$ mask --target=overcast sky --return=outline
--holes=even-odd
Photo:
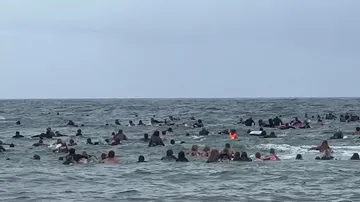
[[[141,97],[292,97],[323,96],[327,97],[360,96],[360,0],[311,0],[299,1],[291,0],[256,1],[234,0],[173,0],[108,0],[104,1],[94,0],[23,0],[0,0],[0,98],[118,98]]]

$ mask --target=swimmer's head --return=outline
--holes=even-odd
[[[35,160],[40,160],[40,156],[38,155],[34,155],[33,158]]]
[[[234,156],[236,157],[240,157],[240,152],[235,152]]]
[[[92,143],[92,142],[91,138],[87,138],[87,142],[88,144],[91,143]]]
[[[190,136],[190,134],[188,133],[186,133],[186,136]]]
[[[356,127],[356,131],[359,132],[360,131],[360,127]]]
[[[210,147],[209,146],[205,146],[203,150],[205,152],[209,152],[210,151]]]
[[[110,152],[109,150],[108,157],[109,158],[114,158],[115,156],[115,152],[111,150]]]
[[[63,161],[64,159],[64,157],[60,157],[57,159]]]
[[[119,134],[123,134],[123,130],[119,130],[118,133]]]
[[[258,129],[261,131],[263,131],[263,128]]]
[[[214,162],[218,161],[219,157],[219,151],[216,149],[212,149],[214,150],[211,150],[209,157],[208,162]]]
[[[261,153],[259,152],[258,151],[255,155],[256,158],[259,159],[261,158]]]
[[[76,142],[72,139],[70,139],[69,143],[72,144],[74,144]]]
[[[88,157],[88,155],[86,151],[83,151],[82,155]]]
[[[16,131],[16,134],[17,136],[21,134],[20,133],[19,131]]]
[[[110,143],[110,140],[109,139],[105,139],[106,144],[107,143]]]
[[[83,130],[79,129],[78,128],[77,133],[81,133],[82,131]]]
[[[247,153],[246,152],[242,152],[241,154],[241,158],[248,159]]]
[[[16,146],[14,144],[10,144],[9,147],[12,148]]]
[[[322,146],[328,146],[328,142],[329,141],[325,140],[322,142]]]
[[[178,158],[180,159],[184,159],[185,157],[185,152],[184,151],[180,151],[178,154]]]
[[[270,154],[275,154],[275,149],[271,148],[270,150]]]
[[[144,156],[140,155],[138,158],[138,162],[145,162],[145,160]]]
[[[160,135],[160,133],[157,129],[155,132],[154,130],[153,136],[157,136],[158,138]]]
[[[169,132],[173,132],[173,129],[171,127],[166,130]]]
[[[114,136],[117,134],[114,132],[113,131],[111,135]]]
[[[169,149],[168,151],[167,149],[166,155],[168,156],[172,156],[173,154],[173,150]]]
[[[270,132],[270,136],[275,136],[275,133],[274,132]]]
[[[107,155],[104,153],[101,154],[101,159],[103,160],[107,158]]]
[[[170,142],[172,145],[175,144],[175,140],[171,140]]]
[[[321,158],[320,157],[316,157],[315,160],[321,160]]]
[[[249,130],[247,130],[248,135],[251,131],[250,128]]]
[[[57,139],[56,145],[57,144],[61,144],[62,142],[62,140],[61,139]]]
[[[130,120],[129,123],[131,126],[133,123],[133,121]]]
[[[191,151],[198,151],[198,146],[197,145],[193,145],[191,149]]]
[[[148,139],[148,134],[146,132],[144,135],[145,140],[146,139]]]
[[[232,146],[228,143],[226,143],[225,145],[225,149],[226,148],[230,149],[231,147]]]
[[[201,123],[202,123],[202,120],[200,119],[196,122]]]
[[[166,131],[162,131],[162,135],[166,135]]]
[[[39,140],[39,143],[42,144],[43,144],[43,140]]]
[[[301,154],[297,154],[296,156],[296,160],[302,160],[302,155]]]
[[[236,130],[234,129],[230,129],[230,133],[236,133]]]

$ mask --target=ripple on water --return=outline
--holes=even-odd
[[[0,120],[0,136],[2,141],[15,143],[16,147],[0,155],[1,166],[0,177],[1,189],[0,200],[13,202],[24,201],[59,201],[63,202],[76,201],[167,201],[301,201],[356,201],[360,198],[358,162],[346,161],[352,153],[360,151],[359,143],[350,138],[342,140],[329,140],[334,149],[334,154],[340,161],[314,161],[315,156],[321,155],[314,151],[306,151],[311,146],[318,145],[323,139],[327,139],[338,129],[350,134],[357,125],[353,123],[342,123],[326,120],[324,126],[315,126],[309,130],[292,130],[282,131],[274,129],[265,129],[269,132],[273,131],[280,137],[276,139],[265,139],[247,136],[246,131],[250,128],[235,124],[239,118],[251,116],[255,119],[266,119],[281,114],[286,121],[293,116],[302,117],[305,112],[323,114],[327,111],[342,112],[349,111],[360,112],[359,99],[315,99],[269,100],[234,100],[230,99],[216,100],[191,100],[44,100],[0,101],[1,116],[7,120]],[[80,144],[75,148],[80,152],[86,150],[89,154],[98,155],[114,150],[121,163],[114,166],[101,165],[65,166],[57,159],[62,155],[53,153],[47,148],[29,148],[36,140],[27,139],[21,140],[14,140],[10,137],[18,130],[27,137],[41,133],[48,125],[66,135],[74,135],[77,129],[65,126],[69,119],[86,126],[81,128],[85,137],[72,137]],[[206,144],[212,148],[222,149],[226,143],[231,143],[234,150],[246,150],[252,158],[257,151],[266,154],[270,148],[275,148],[283,162],[229,162],[206,164],[206,159],[189,157],[190,163],[168,163],[159,161],[168,148],[174,150],[175,156],[181,150],[189,150],[193,144],[198,144],[202,149]],[[112,124],[115,119],[119,119],[124,124],[131,120],[136,122],[141,119],[147,122],[153,114],[159,119],[164,119],[170,114],[182,118],[180,127],[173,126],[174,133],[166,135],[165,141],[166,147],[148,148],[146,143],[138,141],[145,132],[150,134],[155,130],[167,130],[165,126],[128,127],[113,125],[105,126],[106,122]],[[96,141],[108,138],[111,132],[123,129],[131,140],[118,147],[96,146],[84,145],[87,136]],[[196,138],[200,129],[185,128],[182,123],[190,123],[189,116],[203,119],[207,128],[213,132],[209,137]],[[227,128],[235,128],[240,136],[239,140],[230,142],[225,136],[217,135],[218,132]],[[144,155],[148,162],[140,164],[136,163],[138,155]],[[186,141],[181,145],[168,145],[171,138],[177,142]],[[297,153],[302,153],[304,161],[293,160]],[[35,154],[41,155],[41,161],[34,161],[30,158]],[[13,124],[17,120],[21,120],[21,126]],[[187,132],[192,133],[190,137],[183,136]]]

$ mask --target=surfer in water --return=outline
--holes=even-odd
[[[211,149],[210,155],[207,161],[205,162],[207,163],[211,163],[218,162],[220,157],[219,151],[217,149],[213,149],[212,151]]]
[[[155,131],[151,137],[148,145],[149,147],[160,146],[165,146],[165,145],[160,137],[160,133],[159,131]]]
[[[118,161],[115,157],[115,152],[111,150],[111,152],[110,150],[106,159],[104,161],[105,164],[114,164],[118,163]]]
[[[162,157],[161,160],[164,161],[176,161],[177,159],[173,154],[173,150],[169,149],[168,151],[167,149],[166,156]]]
[[[332,152],[332,150],[330,146],[329,145],[327,140],[324,140],[321,145],[314,147],[313,147],[307,150],[316,150],[322,153],[326,151],[324,150],[330,150],[328,151]]]
[[[254,125],[255,127],[255,122],[251,117],[246,120],[245,119],[245,123],[244,121],[245,126],[253,126]]]
[[[14,138],[24,138],[24,136],[19,134],[21,133],[18,131],[16,131],[15,136],[11,137]]]
[[[178,153],[178,157],[176,161],[177,162],[189,162],[189,161],[185,156],[185,152],[181,151]]]
[[[270,151],[270,155],[262,159],[264,160],[267,161],[265,160],[275,161],[279,161],[280,159],[279,158],[275,153],[275,149],[271,148]]]

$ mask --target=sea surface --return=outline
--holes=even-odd
[[[299,117],[302,121],[306,112],[309,116],[333,112],[337,116],[341,113],[350,112],[360,115],[360,99],[350,98],[337,99],[150,99],[61,100],[0,100],[0,140],[6,143],[15,143],[15,148],[4,147],[9,151],[0,154],[0,201],[16,202],[45,201],[77,202],[126,201],[177,201],[181,202],[196,201],[273,201],[277,202],[288,201],[360,201],[360,162],[347,160],[355,152],[360,152],[360,143],[351,137],[359,123],[341,123],[337,120],[331,121],[326,120],[324,126],[315,126],[316,119],[312,119],[312,128],[280,131],[276,129],[266,129],[269,134],[272,130],[278,135],[278,139],[264,139],[246,135],[248,127],[236,124],[241,117],[245,119],[251,117],[256,121],[261,118],[265,120],[281,114],[283,121],[289,121],[294,117]],[[57,159],[65,154],[53,153],[49,147],[31,147],[37,141],[29,137],[43,133],[48,127],[67,135],[74,136],[78,128],[65,126],[70,119],[79,125],[84,124],[82,130],[85,137],[73,137],[79,145],[75,147],[78,153],[84,151],[97,156],[113,149],[121,162],[116,165],[93,164],[67,166]],[[230,142],[234,150],[245,150],[253,158],[256,151],[267,154],[270,148],[274,148],[282,161],[278,162],[225,162],[206,164],[206,159],[199,157],[189,157],[190,163],[166,163],[159,160],[170,147],[176,155],[180,150],[189,151],[193,144],[198,144],[201,150],[206,144],[212,148],[223,149],[225,144]],[[125,125],[130,119],[137,123],[140,119],[147,123],[154,114],[157,119],[164,120],[169,114],[182,119],[173,128],[174,132],[165,137],[165,147],[150,147],[138,140],[146,133],[152,134],[154,130],[166,130],[167,126],[141,126],[131,127],[114,125],[114,120],[118,119]],[[308,147],[316,146],[339,130],[343,131],[349,138],[341,140],[329,140],[330,145],[333,149],[336,160],[330,161],[317,161],[313,159],[321,154],[315,151],[307,151]],[[110,138],[110,133],[122,129],[129,139],[120,146],[96,145],[85,145],[86,138],[90,137],[95,141],[103,142],[105,138]],[[203,120],[207,129],[213,133],[209,136],[202,138],[197,136],[200,129],[185,128],[184,123],[191,123],[190,116]],[[238,131],[239,139],[234,141],[229,140],[226,135],[217,135],[221,130],[233,128]],[[21,139],[11,139],[17,130],[27,138]],[[137,160],[139,155],[144,155],[147,162],[139,164]],[[294,161],[296,154],[303,154],[304,160]],[[34,154],[40,155],[42,160],[38,161],[32,159]],[[169,145],[171,138],[177,141],[176,145]],[[55,140],[44,140],[50,144]],[[20,119],[21,125],[14,124]],[[192,136],[184,136],[188,131]],[[256,130],[258,126],[250,128]],[[180,141],[187,142],[180,145]]]

